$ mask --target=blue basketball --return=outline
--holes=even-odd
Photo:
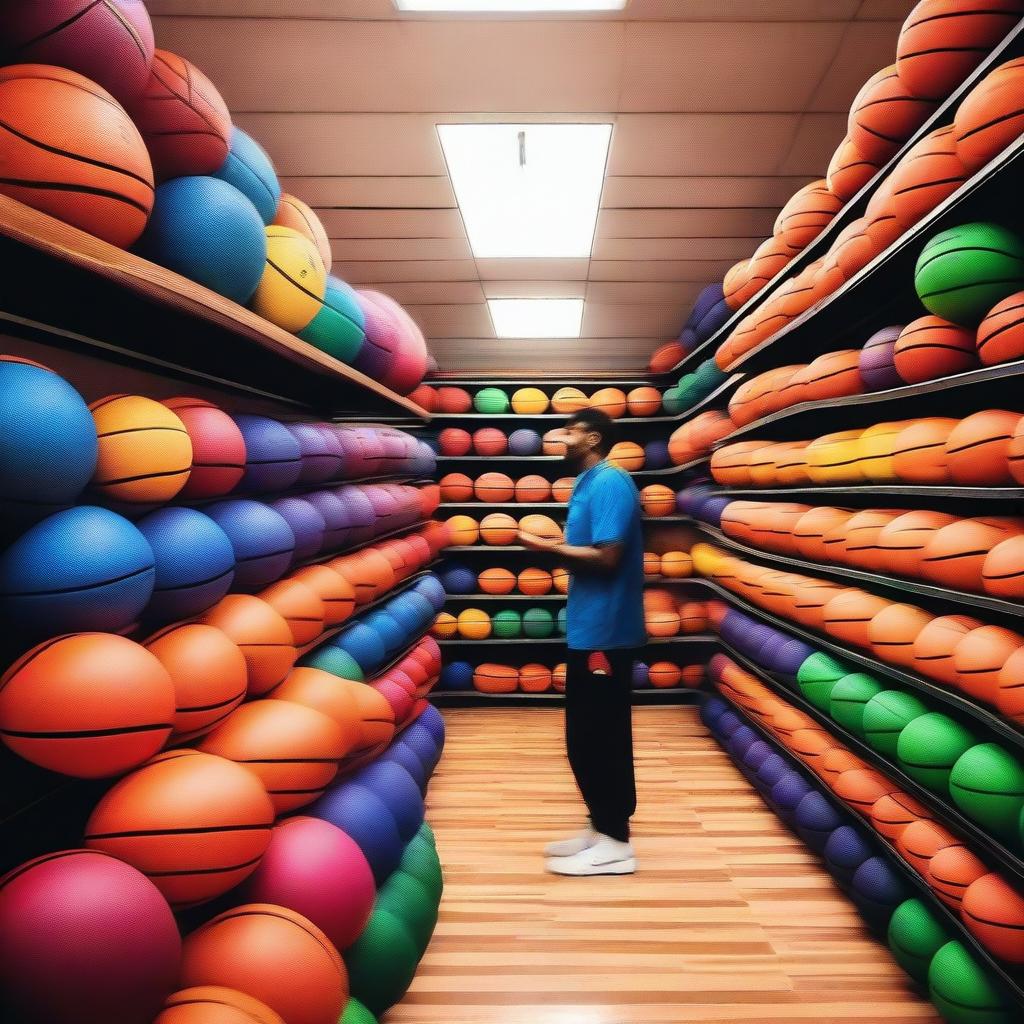
[[[399,739],[381,756],[380,763],[391,762],[400,766],[409,774],[417,785],[421,794],[425,792],[429,776],[428,768],[408,745]]]
[[[330,489],[307,493],[302,497],[320,514],[325,524],[321,552],[335,552],[353,540],[353,522],[349,505]]]
[[[706,485],[698,485],[685,488],[681,493],[681,497],[677,498],[677,507],[686,514],[694,516],[697,509],[703,501],[714,495],[715,489]]]
[[[94,630],[116,632],[135,622],[151,598],[155,577],[155,558],[147,539],[130,521],[107,509],[91,506],[78,506],[51,515],[25,532],[0,557],[0,611],[6,620],[5,627],[13,636],[22,630],[34,636]]]
[[[401,765],[377,762],[362,769],[354,776],[353,781],[371,790],[384,802],[395,821],[401,838],[406,844],[417,833],[424,819],[424,806],[421,791],[413,778]]]
[[[142,255],[241,304],[248,303],[264,273],[266,258],[265,225],[256,208],[243,193],[227,182],[214,177],[190,176],[171,179],[157,186],[152,214],[137,247]]]
[[[796,770],[790,770],[775,782],[770,791],[770,798],[782,820],[792,827],[795,823],[795,814],[796,808],[800,802],[812,789],[809,783]]]
[[[258,212],[265,225],[269,225],[276,215],[281,194],[281,189],[276,172],[268,155],[254,139],[236,126],[232,126],[229,154],[224,163],[214,176],[232,185],[248,198]]]
[[[414,724],[413,729],[420,726],[428,732],[435,742],[436,748],[440,751],[444,745],[446,733],[446,728],[443,716],[439,710],[433,705],[428,705]]]
[[[390,613],[388,609],[380,608],[367,613],[362,619],[362,624],[375,632],[384,648],[385,654],[391,656],[408,643],[408,633]]]
[[[428,729],[418,730],[412,727],[403,734],[404,741],[428,767],[431,773],[440,758],[441,748]]]
[[[510,454],[521,457],[537,455],[541,452],[543,443],[541,436],[537,431],[525,428],[518,428],[511,433],[508,438],[508,449]]]
[[[830,871],[842,885],[850,885],[858,868],[870,857],[876,853],[876,848],[863,832],[851,825],[842,825],[833,831],[824,848],[823,853]]]
[[[398,867],[405,848],[393,816],[385,803],[372,791],[363,786],[350,781],[345,781],[329,790],[302,813],[327,821],[341,829],[359,846],[371,868],[378,886]]]
[[[719,734],[727,738],[732,736],[743,725],[742,720],[735,712],[730,709],[721,714],[718,718],[716,723],[716,727]]]
[[[237,493],[256,494],[271,493],[290,487],[298,481],[302,466],[300,446],[294,435],[281,423],[268,417],[242,414],[232,417],[244,437],[246,452],[246,462],[243,476],[236,488]]]
[[[911,891],[895,867],[880,856],[872,856],[862,863],[854,873],[850,888],[850,895],[869,924],[876,928],[882,928],[887,924],[895,909],[911,895]]]
[[[432,620],[436,612],[435,606],[429,601],[427,597],[420,593],[415,591],[410,591],[407,597],[408,604],[415,609],[418,622],[418,627],[411,632],[416,632],[425,628]]]
[[[299,663],[303,667],[316,668],[345,679],[360,681],[364,681],[364,673],[362,669],[350,654],[331,643],[327,643],[304,655]]]
[[[439,679],[438,688],[442,690],[472,690],[474,669],[470,663],[463,661],[457,661],[443,665]]]
[[[642,661],[634,661],[632,669],[632,685],[633,689],[647,689],[651,688],[649,676],[649,665]]]
[[[807,845],[816,852],[821,853],[833,831],[846,822],[839,813],[819,791],[811,791],[800,801],[795,810],[794,818],[797,832]]]
[[[444,589],[448,594],[459,595],[475,593],[477,589],[477,574],[469,567],[460,563],[447,563],[439,569],[438,574],[441,583]]]
[[[773,752],[771,747],[764,740],[758,739],[750,745],[744,753],[742,759],[744,765],[752,772],[757,772],[760,767]]]
[[[20,361],[15,357],[0,357],[0,470],[0,506],[5,514],[21,522],[37,520],[60,506],[73,502],[88,484],[95,471],[98,445],[94,420],[83,398],[66,380],[48,369]]]
[[[167,621],[188,618],[198,615],[212,606],[229,591],[235,575],[235,555],[230,539],[213,519],[197,510],[183,506],[156,510],[138,521],[137,526],[149,543],[155,557],[155,585],[145,616]]]
[[[343,485],[332,489],[332,493],[345,504],[351,525],[349,539],[350,544],[360,544],[373,538],[376,530],[376,515],[370,500],[358,485]]]
[[[644,445],[645,454],[644,465],[645,470],[656,470],[663,469],[669,466],[671,462],[667,442],[662,440],[653,440]]]
[[[414,474],[426,476],[433,476],[437,470],[436,454],[429,444],[422,440],[418,440],[411,456],[409,466],[409,471]]]
[[[281,515],[292,530],[295,540],[295,546],[293,554],[293,564],[307,560],[318,554],[322,548],[326,529],[324,518],[311,503],[300,497],[284,497],[270,503],[270,507]]]
[[[724,699],[716,695],[710,695],[700,703],[700,716],[702,721],[710,728],[715,728],[720,717],[729,710],[729,706]]]
[[[430,622],[434,614],[433,608],[424,596],[413,591],[408,591],[389,604],[387,609],[388,613],[401,627],[405,636],[408,637],[418,632]]]
[[[759,738],[757,734],[750,726],[742,725],[730,735],[728,742],[728,749],[737,757],[741,759],[749,746]]]
[[[299,337],[342,362],[350,364],[356,363],[365,345],[365,317],[351,289],[338,278],[330,274],[327,283],[326,291],[319,310],[310,323],[299,332]]]
[[[444,608],[446,601],[446,589],[438,578],[431,574],[420,579],[414,586],[414,590],[426,598],[431,604],[436,613]]]
[[[699,293],[695,301],[690,315],[687,321],[687,326],[695,327],[712,308],[724,298],[724,292],[720,281],[705,286]]]
[[[778,753],[772,752],[761,764],[756,773],[760,782],[769,790],[793,768],[791,762]]]
[[[703,342],[716,333],[732,315],[732,311],[723,299],[715,304],[693,328],[698,341]]]
[[[228,499],[205,507],[204,511],[227,534],[235,554],[235,589],[252,590],[259,589],[281,578],[292,563],[296,538],[284,517],[267,504],[248,499]]]
[[[359,620],[350,624],[333,639],[333,644],[350,655],[365,673],[371,673],[385,662],[387,654],[383,641],[375,630]]]
[[[688,353],[696,347],[698,340],[695,332],[692,326],[688,325],[679,333],[678,340],[685,353]]]

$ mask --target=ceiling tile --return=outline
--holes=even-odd
[[[821,112],[847,112],[858,91],[868,78],[881,68],[893,63],[895,59],[896,35],[890,22],[869,21],[849,24],[846,28],[839,48],[806,109]]]
[[[585,280],[546,281],[542,280],[502,280],[504,281],[482,281],[484,293],[488,298],[584,298],[587,286]]]
[[[686,318],[679,303],[657,305],[652,303],[632,304],[615,304],[587,302],[584,307],[582,334],[591,337],[629,337],[676,336]]]
[[[708,209],[686,210],[670,209],[648,210],[631,209],[625,210],[603,209],[598,215],[597,238],[652,237],[764,237],[771,232],[778,210],[773,207],[766,209]]]
[[[426,282],[385,282],[367,283],[364,287],[382,291],[391,296],[403,306],[410,305],[424,306],[428,305],[479,304],[485,301],[483,290],[477,281],[430,281]]]
[[[405,176],[362,176],[340,177],[281,177],[283,190],[303,197],[306,202],[315,207],[336,207],[455,208],[457,204],[449,179],[445,176],[427,177]]]
[[[701,283],[667,282],[612,282],[592,281],[587,286],[586,298],[588,303],[605,304],[635,304],[641,302],[647,302],[669,306],[673,304],[685,314],[702,287]]]
[[[651,353],[665,338],[658,336],[647,337],[560,339],[556,342],[532,339],[439,339],[432,344],[432,351],[442,370],[458,372],[516,372],[526,365],[536,371],[578,373],[582,366],[590,371],[613,370],[633,370],[646,364]]]
[[[645,259],[641,260],[592,260],[590,266],[589,281],[656,281],[705,283],[715,279],[720,279],[736,260],[662,260]]]
[[[522,259],[481,259],[476,261],[481,280],[501,280],[505,279],[526,280],[586,280],[589,260],[584,259]]]
[[[363,238],[359,239],[332,239],[332,252],[335,260],[340,262],[353,261],[393,261],[398,264],[407,261],[438,260],[466,260],[472,258],[467,239],[423,238]]]
[[[606,177],[601,204],[608,208],[693,207],[779,207],[797,190],[810,180],[809,176],[778,177],[698,176],[688,177],[640,176],[634,177]]]
[[[821,114],[811,113],[803,116],[794,134],[785,157],[780,162],[778,170],[784,174],[806,174],[824,178],[832,154],[845,136],[847,117],[842,114]]]
[[[732,261],[749,257],[762,239],[761,235],[749,238],[622,238],[596,239],[593,256],[595,260],[720,259]]]
[[[459,210],[390,210],[386,209],[360,210],[316,209],[330,238],[377,238],[381,237],[402,238],[426,237],[441,238],[464,238],[465,234]]]
[[[462,304],[434,305],[423,305],[411,304],[406,306],[407,310],[421,328],[428,339],[445,337],[478,338],[494,338],[488,307],[482,303],[478,305]]]
[[[345,261],[334,259],[332,273],[350,283],[370,281],[394,283],[436,281],[477,281],[476,265],[473,260],[412,260],[390,261]],[[335,245],[351,244],[336,239]]]

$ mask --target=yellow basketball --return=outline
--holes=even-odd
[[[673,578],[680,578],[692,576],[693,571],[693,560],[688,552],[682,551],[671,551],[661,555],[661,575]]]
[[[273,225],[266,228],[267,244],[267,261],[263,276],[251,301],[251,308],[262,317],[295,334],[305,328],[320,311],[326,288],[326,269],[316,246],[309,238],[288,227]]]
[[[580,389],[573,387],[564,387],[557,390],[551,400],[551,408],[558,414],[570,414],[588,407],[589,402],[586,396]]]
[[[467,608],[458,614],[457,623],[457,629],[460,636],[466,639],[477,640],[484,639],[490,636],[492,629],[490,615],[478,608]]]
[[[435,618],[431,631],[432,635],[437,638],[450,638],[456,634],[457,626],[457,619],[450,613],[442,611]]]
[[[885,422],[868,427],[861,436],[859,444],[860,454],[858,465],[861,476],[868,480],[878,483],[889,483],[898,482],[899,478],[896,473],[893,458],[896,437],[906,426],[906,422]]]
[[[454,546],[466,546],[475,544],[479,538],[479,527],[477,521],[470,516],[462,515],[456,515],[446,520],[449,537],[449,543]]]
[[[549,406],[549,400],[546,394],[538,388],[528,387],[519,389],[512,394],[511,404],[515,413],[523,415],[537,415],[545,413]]]
[[[860,439],[863,429],[836,432],[824,435],[813,441],[806,450],[808,473],[812,482],[820,484],[837,484],[858,483],[863,480],[860,470]]]
[[[692,547],[690,553],[695,571],[699,574],[706,577],[712,576],[715,568],[725,557],[724,552],[710,544],[699,543]]]

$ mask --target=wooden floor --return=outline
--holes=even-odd
[[[641,870],[634,877],[574,879],[545,875],[540,851],[545,841],[569,834],[581,824],[581,809],[561,746],[561,711],[541,709],[447,709],[447,749],[429,790],[428,809],[445,872],[445,892],[437,930],[407,998],[384,1019],[390,1024],[642,1024],[650,1022],[793,1022],[852,1020],[939,1023],[932,1005],[915,993],[884,947],[866,933],[855,911],[819,864],[762,803],[700,724],[694,708],[637,708],[634,713],[639,802],[633,833]]]

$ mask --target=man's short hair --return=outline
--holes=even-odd
[[[583,409],[571,415],[566,422],[566,426],[582,425],[586,431],[599,434],[600,438],[598,449],[601,455],[607,455],[617,440],[617,428],[614,421],[605,413],[596,409]]]

